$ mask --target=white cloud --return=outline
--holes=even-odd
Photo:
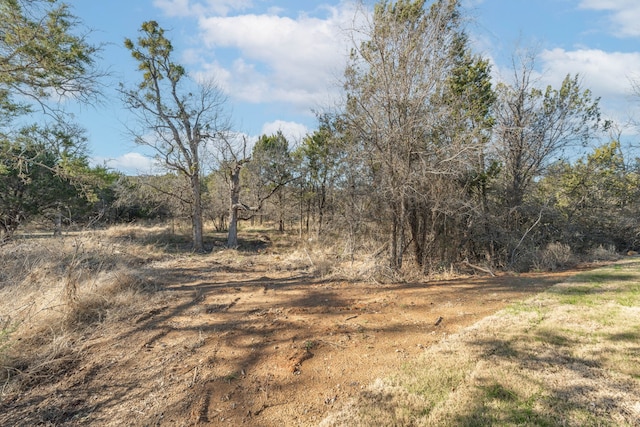
[[[277,120],[276,121],[265,123],[262,128],[261,134],[266,135],[271,135],[275,134],[279,131],[281,131],[288,141],[291,149],[291,147],[299,142],[309,133],[309,129],[304,125],[299,123]]]
[[[228,17],[212,16],[201,18],[199,22],[205,46],[210,49],[223,48],[237,49],[237,56],[217,78],[230,93],[239,100],[256,103],[263,102],[290,102],[302,110],[327,104],[337,90],[339,79],[344,69],[348,48],[344,29],[351,25],[355,15],[355,5],[343,1],[338,7],[326,7],[326,17],[322,18],[303,15],[293,18],[272,14],[248,14]],[[221,72],[220,62],[203,66],[210,72]]]
[[[189,0],[154,0],[153,5],[158,8],[162,10],[167,16],[172,17],[180,17],[189,16],[193,14],[194,12]]]
[[[640,22],[640,3],[636,0],[581,0],[580,4],[580,8],[584,9],[611,12],[610,20],[612,25],[610,32],[615,35],[621,37],[640,37],[640,27],[637,22]]]
[[[196,81],[205,82],[213,81],[218,85],[223,92],[230,93],[232,86],[234,77],[230,71],[223,67],[217,62],[210,62],[212,63],[203,64],[201,71],[194,73],[193,77],[194,77]]]
[[[556,87],[567,74],[580,74],[584,80],[584,86],[589,88],[596,96],[609,97],[618,97],[628,95],[631,89],[630,80],[636,70],[640,69],[640,52],[629,53],[615,52],[607,52],[595,49],[584,49],[572,51],[566,51],[562,49],[544,50],[540,56],[545,71],[543,79]]]
[[[124,173],[128,175],[151,174],[156,173],[158,170],[157,163],[151,158],[135,152],[130,152],[115,158],[94,157],[91,163],[94,165],[104,165],[108,167]]]
[[[631,118],[637,117],[637,106],[640,102],[637,98],[631,97],[632,89],[631,80],[637,80],[638,76],[635,70],[640,70],[640,52],[629,53],[615,52],[607,52],[595,49],[584,49],[572,51],[566,51],[562,49],[544,50],[540,56],[543,72],[540,78],[540,84],[545,85],[549,84],[557,88],[567,74],[580,74],[583,88],[591,90],[594,96],[601,98],[601,110],[605,118],[614,120],[618,125],[625,127]],[[624,132],[629,132],[628,127]]]

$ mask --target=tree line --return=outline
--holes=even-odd
[[[380,257],[392,272],[411,266],[429,272],[462,262],[522,271],[536,266],[536,256],[551,247],[569,248],[580,255],[601,247],[624,251],[638,249],[638,161],[626,153],[612,123],[601,119],[598,99],[582,86],[579,74],[567,75],[558,87],[540,87],[535,78],[535,54],[514,53],[510,77],[496,84],[488,59],[473,51],[464,26],[465,17],[458,0],[413,0],[381,1],[359,21],[343,80],[343,104],[318,115],[318,128],[299,141],[288,141],[281,132],[250,141],[233,127],[227,98],[214,81],[195,80],[174,58],[173,45],[157,21],[143,22],[137,39],[126,39],[124,45],[136,61],[141,78],[137,85],[118,88],[123,102],[136,119],[129,131],[134,142],[149,147],[166,172],[162,175],[129,177],[105,169],[88,167],[86,141],[79,126],[61,126],[63,113],[46,104],[52,89],[92,102],[99,73],[92,66],[97,49],[72,33],[74,21],[63,3],[38,10],[50,19],[33,21],[35,3],[12,0],[2,10],[7,35],[29,30],[37,33],[25,44],[25,37],[5,38],[1,72],[2,130],[2,163],[0,167],[0,226],[5,240],[32,215],[46,216],[59,226],[63,219],[82,222],[109,223],[145,218],[186,218],[191,224],[194,251],[206,250],[205,223],[228,233],[227,247],[238,247],[238,221],[266,222],[281,231],[296,232],[300,237],[332,241],[347,256],[365,252]],[[52,124],[15,127],[16,119],[32,112],[28,99],[44,105]],[[575,160],[579,148],[594,147],[590,153]],[[41,66],[28,68],[36,60]]]

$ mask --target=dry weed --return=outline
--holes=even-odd
[[[600,245],[596,247],[591,249],[590,249],[587,255],[588,261],[613,261],[618,260],[622,257],[617,253],[615,246],[611,245],[607,246]]]
[[[109,237],[112,231],[81,234],[64,238],[41,237],[11,242],[0,249],[0,363],[2,370],[0,377],[7,387],[30,387],[43,383],[73,367],[82,354],[83,340],[88,327],[105,321],[122,319],[150,301],[148,296],[160,288],[144,279],[139,269],[150,262],[167,256],[161,250],[146,243],[125,242]]]
[[[538,271],[554,271],[560,269],[569,267],[577,263],[570,246],[566,244],[556,242],[554,243],[550,243],[543,249],[539,250],[533,255],[532,262],[533,268]]]
[[[331,275],[334,269],[338,263],[334,255],[329,252],[327,248],[317,246],[312,247],[306,243],[293,250],[288,254],[283,256],[279,269],[291,271],[298,270],[307,271],[315,277],[320,277],[325,278]]]

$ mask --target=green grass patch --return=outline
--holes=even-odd
[[[610,282],[636,282],[638,279],[638,274],[629,274],[629,272],[622,269],[617,269],[609,267],[591,272],[586,272],[576,275],[570,282],[583,282],[593,284],[602,284]]]
[[[484,392],[484,399],[489,401],[512,402],[518,401],[518,397],[516,393],[509,389],[498,383],[494,383],[488,386],[480,387]]]
[[[619,290],[614,297],[615,302],[622,306],[627,307],[636,307],[640,306],[640,285],[635,284],[633,285],[624,287],[624,289]]]
[[[555,295],[557,295],[561,304],[570,305],[574,305],[595,306],[600,300],[603,292],[601,285],[576,285],[571,287],[560,287],[550,290],[549,292]]]
[[[508,314],[517,315],[523,313],[533,313],[538,314],[539,318],[544,316],[544,308],[539,306],[534,305],[519,301],[508,306],[505,310]]]
[[[640,263],[624,261],[617,265],[579,274],[570,280],[526,301],[514,304],[497,314],[431,348],[417,361],[408,365],[393,381],[393,386],[377,396],[377,403],[362,397],[357,407],[376,411],[376,417],[362,418],[363,411],[353,411],[354,417],[341,425],[482,426],[490,425],[521,426],[635,426],[640,418],[640,294]]]

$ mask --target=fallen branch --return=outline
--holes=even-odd
[[[488,267],[486,268],[481,267],[470,263],[466,258],[462,263],[467,266],[475,270],[483,272],[490,275],[491,277],[495,277],[495,274]]]

